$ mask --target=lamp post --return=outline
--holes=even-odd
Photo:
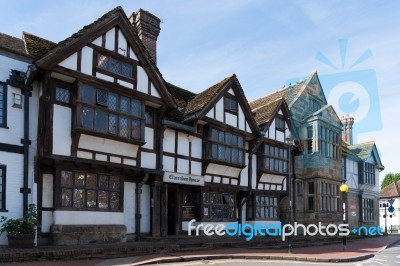
[[[292,171],[293,167],[292,156],[292,149],[294,145],[294,140],[290,135],[285,139],[285,143],[289,146],[289,166],[288,177],[289,175],[288,182],[289,198],[290,218],[290,225],[294,226],[293,225],[293,220],[294,216],[293,209],[293,175]],[[292,253],[292,236],[288,236],[288,253]]]
[[[346,219],[347,217],[346,212],[347,210],[346,205],[346,201],[347,193],[349,189],[348,185],[345,184],[346,180],[344,180],[344,182],[340,187],[340,191],[344,194],[342,195],[343,209],[343,224],[346,224]],[[346,237],[347,236],[343,235],[343,251],[347,250],[346,249]]]

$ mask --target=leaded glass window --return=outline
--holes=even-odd
[[[211,160],[212,159],[226,162],[231,163],[242,165],[244,164],[244,138],[241,136],[219,130],[212,128],[210,130],[210,134],[208,146],[207,146],[209,150],[207,154]]]
[[[97,57],[97,67],[104,70],[132,79],[133,77],[133,65],[130,64],[126,62],[121,61],[112,57],[100,54],[98,54]]]
[[[220,220],[218,221],[226,220],[230,220],[235,219],[236,214],[235,209],[236,204],[234,195],[229,193],[213,192],[203,192],[202,197],[202,202],[203,210],[202,214],[204,219],[211,220]]]
[[[55,94],[55,100],[59,102],[69,104],[70,102],[70,91],[68,87],[58,84],[57,83]]]
[[[65,207],[81,209],[96,209],[119,210],[121,205],[121,200],[122,182],[120,176],[98,175],[93,173],[75,172],[62,170],[60,173],[61,197],[61,207]]]
[[[268,172],[287,173],[288,171],[288,152],[287,148],[281,147],[276,147],[269,144],[264,144],[264,149],[261,149],[261,156],[260,158],[261,162],[260,166],[263,168],[261,170]]]
[[[142,112],[143,108],[143,102],[129,97],[110,92],[108,90],[99,88],[86,84],[81,84],[79,88],[78,110],[82,110],[78,114],[80,114],[78,127],[102,134],[108,134],[121,137],[127,139],[141,140],[144,138],[143,134],[144,130],[145,118]]]

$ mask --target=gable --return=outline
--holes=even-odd
[[[161,100],[171,108],[176,106],[172,98],[167,89],[163,79],[157,68],[151,60],[147,51],[144,47],[135,30],[128,20],[122,8],[116,8],[69,38],[60,43],[36,62],[39,68],[65,73],[71,73],[70,70],[83,74],[86,77],[94,77],[130,89],[152,96]]]
[[[342,130],[342,123],[336,112],[332,106],[330,105],[328,105],[326,106],[317,112],[313,114],[309,120],[312,120],[314,116],[318,116],[319,119],[325,122]]]

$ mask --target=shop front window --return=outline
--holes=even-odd
[[[209,191],[211,192],[203,192],[202,194],[203,218],[209,220],[231,220],[235,218],[235,198],[233,194],[227,193],[215,192]]]

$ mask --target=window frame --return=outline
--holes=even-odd
[[[238,114],[239,104],[235,97],[235,96],[232,95],[228,93],[224,95],[224,111],[227,112],[237,115]],[[236,108],[228,108],[228,104],[227,101],[230,101],[235,103],[234,106]]]
[[[231,133],[216,127],[210,126],[207,131],[207,136],[204,144],[205,146],[204,159],[218,164],[222,164],[230,166],[244,168],[245,166],[245,153],[246,155],[245,143],[246,141],[244,136],[236,133]],[[226,150],[229,149],[231,150],[231,159],[232,157],[232,151],[237,149],[238,153],[238,162],[233,162],[233,160],[219,159],[218,148],[219,146],[223,146],[224,150],[224,156],[226,159]],[[237,139],[237,143],[239,143],[239,139],[240,137],[243,143],[241,147],[226,143],[226,135],[229,133],[231,136],[235,136]],[[217,153],[216,158],[213,157],[213,145],[217,145]],[[212,131],[216,129],[218,140],[211,139],[213,136]],[[220,133],[223,133],[224,137],[224,141],[220,141],[219,138]]]
[[[7,173],[6,169],[7,169],[6,165],[0,165],[0,171],[1,175],[0,178],[2,183],[1,184],[1,192],[2,192],[0,208],[0,212],[7,212],[6,207],[6,177]]]
[[[316,186],[316,181],[308,181],[307,184],[307,207],[306,211],[310,212],[314,212],[315,210],[315,204]],[[310,190],[311,186],[310,186],[312,183],[312,191]],[[312,203],[312,206],[310,206],[311,204],[309,203]]]
[[[93,49],[93,67],[94,71],[103,74],[134,84],[136,79],[137,79],[137,62],[134,60],[127,57],[125,57],[117,53],[108,51],[99,47],[97,47]],[[128,77],[124,75],[120,74],[98,66],[98,56],[102,56],[100,55],[112,58],[114,60],[121,61],[119,62],[128,64],[132,66],[132,77]]]
[[[221,192],[221,191],[207,189],[201,192],[201,221],[215,221],[221,222],[236,221],[236,213],[237,205],[236,196],[234,192],[226,191]],[[212,205],[216,211],[221,210],[222,212],[223,217],[225,208],[228,212],[228,218],[223,218],[217,217],[218,213],[215,214],[216,217],[211,217]],[[229,200],[233,199],[233,204],[229,203],[224,203],[224,196],[229,195]],[[211,203],[211,194],[216,194],[215,198],[216,202]],[[205,212],[205,208],[208,208],[207,212],[208,214],[206,218]],[[220,198],[220,201],[217,199]],[[208,200],[206,200],[208,196]]]
[[[318,151],[320,155],[334,160],[338,160],[340,157],[340,148],[339,150],[340,144],[340,135],[337,131],[332,129],[333,128],[326,127],[322,125],[318,125],[318,142],[319,144]]]
[[[364,179],[364,184],[375,185],[376,183],[376,178],[375,165],[367,162],[364,165],[364,176],[363,181]]]
[[[117,175],[106,173],[93,171],[70,169],[67,168],[57,169],[56,175],[57,179],[56,184],[57,191],[58,191],[55,204],[55,208],[60,210],[83,211],[110,212],[123,212],[124,200],[124,180],[122,175]],[[109,187],[106,189],[104,188],[100,188],[98,184],[99,176],[108,176],[108,186],[109,186],[111,177],[119,177],[119,190],[114,190]],[[74,207],[73,205],[74,189],[83,189],[85,197],[84,198],[84,207]],[[108,191],[108,208],[99,208],[98,206],[99,196],[97,192],[101,190]],[[62,198],[63,194],[62,193],[63,189],[70,189],[72,192],[71,206],[62,206]],[[87,207],[87,195],[89,190],[96,190],[96,207]],[[71,186],[62,186],[62,171],[72,172],[72,182],[73,182]],[[87,187],[86,178],[88,174],[92,174],[96,176],[97,184],[96,188]],[[118,208],[112,208],[110,203],[111,199],[111,192],[119,192],[119,204]],[[75,186],[75,174],[85,174],[85,184],[82,186]]]
[[[372,199],[366,198],[362,198],[362,221],[369,222],[374,221],[374,200]]]
[[[74,85],[74,84],[67,83],[62,81],[53,79],[52,81],[53,85],[52,87],[53,89],[52,95],[53,99],[53,102],[58,105],[66,106],[67,107],[71,107],[72,103],[72,92]],[[69,101],[68,103],[57,99],[57,88],[59,87],[65,90],[68,90],[69,94]]]
[[[284,117],[280,116],[276,116],[275,119],[275,129],[279,131],[285,132],[286,128],[285,125],[286,121],[285,121]],[[278,123],[278,120],[280,122]],[[279,124],[280,124],[281,125],[277,125]]]
[[[279,220],[280,215],[279,206],[279,197],[276,195],[256,194],[250,199],[251,203],[250,202],[251,210],[251,219],[248,215],[246,218],[248,219],[257,220]],[[270,211],[272,207],[273,213],[271,217],[269,214],[268,218],[265,214],[266,213],[264,210],[264,216],[260,215],[262,216],[257,217],[258,209],[262,209],[265,210],[265,208],[268,208],[268,213],[270,214]],[[267,198],[268,198],[268,202],[266,205],[265,200]],[[261,200],[257,201],[258,198],[261,198]],[[273,202],[271,205],[271,198]],[[262,203],[262,200],[264,200],[264,203]],[[246,205],[247,207],[247,202]]]
[[[101,87],[88,82],[79,82],[78,87],[78,93],[76,103],[75,122],[76,120],[75,129],[88,134],[99,136],[104,138],[113,139],[120,141],[127,142],[140,145],[144,145],[145,135],[145,104],[143,100],[126,93],[123,93],[119,91],[112,90],[107,87]],[[103,90],[107,91],[107,100],[109,100],[110,95],[116,95],[116,111],[110,108],[102,105],[97,104],[97,90]],[[128,109],[129,111],[134,101],[140,102],[140,117],[132,114],[132,111],[123,112],[120,108],[121,97],[128,100]],[[96,128],[96,111],[105,113],[104,123],[106,124],[105,128],[105,132],[97,131]],[[140,125],[140,138],[137,139],[132,137],[132,120],[139,121]],[[121,136],[121,133],[119,129],[120,121],[122,119],[127,119],[128,122],[127,127],[129,137]],[[92,104],[83,99],[83,86],[88,86],[92,88],[93,92],[91,96]],[[87,118],[91,120],[91,127],[84,127],[83,114],[85,108],[92,110],[92,116]],[[110,115],[116,116],[116,123],[117,129],[115,133],[110,133]]]
[[[339,185],[333,183],[321,181],[320,184],[320,200],[321,198],[320,210],[323,212],[339,212],[339,208],[340,208],[339,204],[340,200],[339,189]]]
[[[259,158],[260,162],[258,165],[259,169],[258,170],[259,172],[270,173],[274,173],[282,175],[287,175],[289,172],[289,149],[285,146],[273,144],[266,142],[265,141],[259,150]],[[276,171],[276,162],[278,162],[278,171]],[[273,169],[271,169],[271,159],[273,163],[272,162]],[[271,155],[271,149],[275,150]],[[268,159],[268,168],[266,167],[267,163],[266,162]],[[279,170],[281,167],[282,164],[282,171]],[[266,151],[268,146],[268,154]],[[280,154],[283,153],[283,156]]]
[[[2,87],[2,92],[0,92],[1,95],[2,93],[3,100],[2,98],[3,104],[2,108],[0,111],[2,115],[3,118],[0,121],[0,128],[8,128],[7,123],[7,111],[8,107],[7,103],[8,97],[8,88],[7,83],[3,82],[0,82],[0,87]]]

